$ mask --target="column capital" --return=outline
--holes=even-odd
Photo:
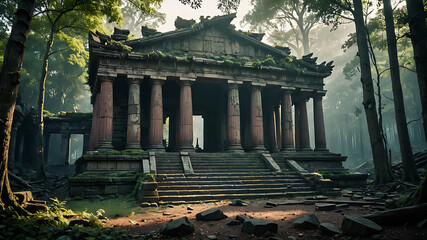
[[[195,78],[179,78],[181,79],[177,81],[178,85],[183,86],[190,86],[195,82]]]
[[[258,87],[259,88],[267,86],[266,85],[266,83],[256,82],[252,82],[249,84],[253,87]]]
[[[114,76],[110,76],[98,75],[98,78],[100,82],[113,82]]]
[[[242,85],[243,83],[243,81],[231,80],[227,80],[227,84],[230,85]]]
[[[166,81],[167,77],[163,76],[150,76],[151,83],[152,85],[156,85],[160,84],[161,85]]]
[[[319,90],[315,92],[314,97],[315,98],[319,99],[323,98],[326,94],[327,91],[325,90]]]
[[[296,89],[296,88],[293,87],[281,86],[281,90],[285,93],[291,93],[297,90]]]
[[[128,83],[129,85],[134,84],[140,84],[142,80],[143,79],[137,78],[129,78],[129,75],[128,77]]]

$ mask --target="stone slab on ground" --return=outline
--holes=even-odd
[[[194,224],[189,221],[187,217],[183,217],[178,219],[169,221],[169,222],[162,227],[159,232],[164,235],[178,237],[182,237],[190,234],[195,231]]]
[[[249,220],[249,218],[242,215],[237,215],[236,218],[236,220],[240,221],[242,223],[248,220]]]
[[[231,220],[226,224],[229,226],[241,225],[243,223],[241,221],[237,220]]]
[[[276,233],[278,229],[278,225],[277,223],[266,220],[256,219],[248,219],[248,220],[244,222],[242,228],[242,232],[249,234],[253,234],[259,236],[266,234],[268,232],[272,233]]]
[[[375,234],[381,231],[382,229],[383,228],[374,222],[366,218],[359,216],[345,216],[342,223],[342,230],[352,235],[361,236],[363,237]]]
[[[232,206],[247,206],[248,204],[239,199],[240,200],[236,200],[232,201],[233,202],[228,205]]]
[[[196,215],[197,220],[204,221],[212,221],[221,220],[227,218],[227,217],[220,209],[215,207],[216,208],[209,209],[205,211],[201,212]]]
[[[336,204],[326,203],[316,203],[315,206],[317,211],[331,211],[336,209]]]
[[[294,221],[294,228],[301,229],[316,229],[319,225],[320,223],[317,217],[313,214],[308,214],[310,215],[307,215]]]
[[[330,223],[321,223],[319,227],[319,228],[323,235],[324,234],[329,236],[333,236],[337,234],[341,234],[342,232],[339,228],[334,225]]]

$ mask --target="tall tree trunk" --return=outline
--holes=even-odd
[[[17,207],[18,203],[16,202],[9,184],[7,164],[8,166],[8,154],[11,128],[18,90],[18,86],[20,81],[20,76],[24,54],[24,52],[30,30],[29,29],[36,0],[22,0],[19,5],[12,27],[12,31],[6,46],[3,65],[0,74],[0,152],[1,156],[0,163],[0,208],[11,206]]]
[[[422,108],[422,115],[424,130],[424,136],[427,141],[427,28],[425,18],[423,0],[406,0],[407,8],[409,19],[410,35],[413,47],[418,81]]]
[[[391,76],[392,87],[394,102],[395,113],[397,132],[400,146],[404,175],[404,180],[409,182],[416,183],[420,180],[418,176],[414,161],[411,144],[407,127],[405,110],[401,84],[396,42],[395,29],[393,18],[393,12],[391,2],[390,0],[383,0],[384,8],[384,12],[386,27],[387,40],[389,60]]]
[[[353,12],[356,29],[357,42],[360,61],[361,75],[361,79],[363,90],[363,102],[369,133],[374,163],[376,178],[374,183],[381,184],[387,183],[393,180],[390,171],[386,153],[380,131],[376,106],[372,76],[370,64],[367,40],[367,32],[364,24],[362,4],[361,0],[353,0],[354,8],[354,12]]]
[[[40,178],[45,178],[46,176],[45,170],[44,155],[44,147],[43,140],[44,142],[43,134],[44,130],[43,113],[44,106],[45,90],[45,84],[47,75],[49,55],[54,41],[54,24],[51,25],[51,30],[44,55],[43,60],[43,64],[39,86],[38,112],[36,125],[37,123],[37,176]]]
[[[303,50],[304,54],[305,55],[310,53],[310,45],[309,32],[308,30],[304,31],[303,30],[302,28],[301,30],[303,46]]]

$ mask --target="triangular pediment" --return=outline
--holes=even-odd
[[[254,59],[264,59],[267,54],[277,57],[286,57],[288,53],[268,45],[253,37],[245,33],[235,30],[230,24],[231,20],[235,17],[235,14],[231,14],[213,18],[194,25],[190,28],[181,29],[169,32],[156,34],[156,35],[126,42],[126,45],[132,46],[132,52],[147,53],[158,50],[166,53],[170,52],[195,54],[196,55],[223,56],[246,57]]]

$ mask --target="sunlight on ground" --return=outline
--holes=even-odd
[[[111,218],[118,216],[116,215],[123,216],[132,215],[132,212],[139,213],[141,209],[138,204],[133,197],[125,196],[121,196],[116,198],[111,198],[103,200],[94,200],[90,199],[76,200],[67,201],[66,206],[74,211],[84,211],[86,208],[88,213],[93,213],[102,208],[105,212],[104,216]]]

